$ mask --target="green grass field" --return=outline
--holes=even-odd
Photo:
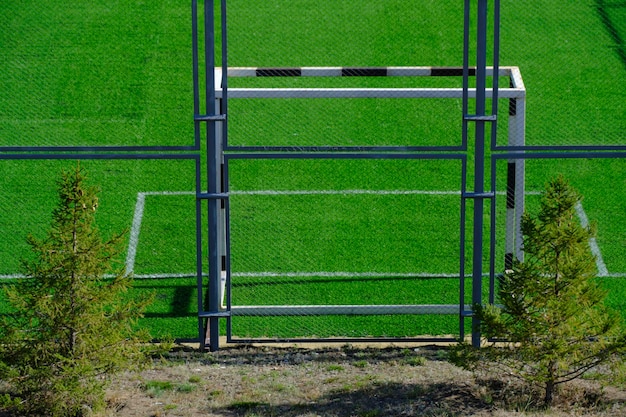
[[[230,159],[229,164],[233,306],[287,304],[459,304],[461,163],[457,160],[418,160]],[[180,146],[193,144],[190,4],[171,1],[85,4],[44,1],[35,10],[7,0],[0,5],[4,20],[0,27],[0,54],[4,67],[0,75],[0,146]],[[623,60],[624,7],[604,7],[604,1],[503,2],[501,64],[519,66],[527,88],[527,143],[531,145],[626,145],[626,64]],[[462,2],[425,0],[408,4],[404,1],[257,1],[229,0],[229,66],[457,66],[462,64]],[[139,225],[139,238],[132,264],[136,276],[165,278],[137,280],[132,294],[154,292],[155,299],[142,322],[155,336],[196,337],[194,165],[182,160],[87,160],[81,162],[101,189],[98,222],[105,235]],[[230,101],[229,144],[252,146],[458,146],[461,142],[461,100],[451,99],[234,99]],[[626,314],[626,257],[626,159],[552,159],[527,161],[526,191],[539,192],[549,178],[562,172],[584,196],[583,211],[598,227],[597,242],[610,277],[600,279],[609,291],[609,303]],[[0,188],[0,276],[20,274],[20,259],[27,255],[26,234],[44,234],[55,202],[54,182],[61,169],[72,167],[73,161],[9,160],[0,152],[3,184]],[[233,336],[245,337],[409,336],[459,334],[459,320],[453,316],[233,317]],[[231,87],[460,87],[460,78],[230,79]],[[504,253],[504,195],[497,194],[496,270],[501,270]],[[501,100],[498,145],[506,144],[508,101]],[[498,192],[505,191],[506,163],[500,162],[496,172]],[[466,225],[466,272],[471,272],[471,224]],[[526,207],[536,207],[537,197],[531,193]],[[470,143],[468,184],[472,183]],[[465,213],[471,221],[472,206],[469,202]],[[137,218],[138,201],[143,209]]]

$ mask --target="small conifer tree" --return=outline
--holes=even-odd
[[[143,361],[144,353],[139,342],[146,341],[146,335],[134,332],[132,326],[143,310],[148,301],[136,302],[122,296],[132,283],[120,264],[111,276],[123,234],[104,241],[94,223],[98,202],[95,188],[86,185],[86,174],[78,164],[75,169],[63,173],[58,183],[59,204],[54,211],[50,230],[42,241],[30,235],[28,241],[33,253],[32,259],[22,261],[26,278],[18,281],[6,290],[6,295],[13,309],[13,313],[2,318],[0,333],[0,378],[8,382],[12,390],[11,405],[20,404],[20,412],[29,415],[65,416],[82,416],[86,410],[101,407],[104,403],[104,389],[109,375]]]
[[[543,387],[543,405],[551,406],[557,386],[579,377],[588,370],[615,357],[626,349],[626,339],[619,316],[604,305],[605,292],[597,285],[595,259],[589,247],[589,239],[594,236],[594,228],[581,226],[576,214],[576,207],[582,199],[563,177],[560,176],[549,183],[543,195],[537,216],[524,215],[521,226],[524,237],[524,262],[516,262],[512,270],[505,273],[500,282],[497,306],[475,306],[475,313],[481,321],[481,334],[486,338],[498,341],[477,350],[466,344],[459,345],[453,355],[458,364],[468,367],[479,366],[484,369],[487,365]]]

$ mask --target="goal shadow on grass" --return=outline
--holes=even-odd
[[[142,285],[139,287],[133,287],[133,291],[139,293],[153,296],[154,300],[151,306],[148,306],[148,311],[143,314],[144,318],[166,318],[189,317],[197,317],[197,308],[194,303],[197,293],[197,287],[181,283],[181,285],[157,286]]]
[[[366,274],[360,275],[356,274],[352,275],[348,274],[344,275],[318,275],[312,274],[306,277],[302,276],[289,277],[281,276],[279,273],[275,276],[271,276],[271,280],[261,276],[252,281],[249,277],[245,282],[234,282],[231,284],[233,288],[240,287],[269,286],[274,286],[288,284],[321,284],[338,282],[347,283],[355,283],[371,281],[377,281],[381,282],[388,281],[429,281],[445,279],[458,279],[458,275],[448,274],[435,274],[431,275],[423,274],[395,274],[391,273],[387,274]]]
[[[599,15],[603,25],[614,43],[613,47],[626,70],[626,48],[624,44],[624,38],[626,35],[624,32],[624,24],[622,28],[618,27],[619,16],[624,14],[621,10],[626,9],[626,1],[617,1],[595,0],[595,6],[596,10]]]

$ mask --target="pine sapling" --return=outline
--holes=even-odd
[[[17,281],[5,291],[13,310],[11,314],[2,318],[0,333],[0,377],[9,383],[13,391],[13,400],[18,397],[22,412],[29,414],[44,413],[53,416],[78,416],[84,414],[84,409],[102,406],[107,376],[137,364],[145,357],[140,343],[147,340],[147,334],[134,331],[133,327],[148,301],[134,301],[125,294],[131,285],[130,277],[125,274],[122,264],[116,261],[123,235],[119,234],[104,240],[95,225],[98,200],[95,187],[87,186],[85,172],[79,165],[73,170],[64,173],[58,183],[58,204],[53,212],[51,226],[45,238],[27,237],[33,255],[22,263],[26,278]]]
[[[559,385],[580,377],[587,371],[600,364],[615,358],[617,354],[626,350],[626,338],[619,315],[604,305],[606,293],[597,285],[595,259],[589,247],[589,239],[594,237],[594,227],[582,227],[576,213],[576,207],[582,199],[562,176],[550,181],[542,196],[539,211],[535,217],[525,213],[522,222],[524,261],[514,263],[513,269],[505,272],[500,281],[496,305],[476,306],[474,310],[481,323],[480,332],[486,339],[499,340],[477,350],[463,344],[454,352],[457,362],[467,367],[488,365],[543,387],[543,405],[550,406]]]

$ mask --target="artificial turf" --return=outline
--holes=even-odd
[[[427,275],[460,273],[461,199],[456,194],[315,194],[324,191],[459,191],[462,178],[460,160],[350,160],[230,159],[229,166],[233,304],[459,303],[460,279]],[[35,8],[21,7],[15,0],[0,3],[3,18],[0,41],[3,70],[0,74],[0,146],[180,146],[194,143],[190,5],[174,1],[73,3],[44,0]],[[529,145],[624,145],[626,114],[623,7],[611,7],[602,0],[561,4],[553,0],[502,2],[501,65],[519,66],[527,89],[526,140]],[[229,66],[457,66],[462,64],[462,2],[428,0],[410,3],[404,1],[228,0]],[[459,99],[293,99],[234,99],[230,101],[229,140],[230,146],[460,146],[461,104]],[[140,276],[189,274],[195,270],[195,201],[192,194],[163,194],[169,192],[194,193],[195,167],[192,161],[83,161],[93,182],[101,188],[98,222],[105,235],[132,227],[139,194],[146,196],[133,271]],[[598,242],[610,274],[626,273],[624,159],[552,159],[526,162],[526,190],[539,192],[549,178],[564,172],[584,197],[583,206],[590,220],[598,222]],[[0,195],[1,264],[0,275],[19,274],[19,259],[27,255],[26,234],[44,234],[55,202],[54,181],[61,169],[76,162],[49,160],[11,160],[3,154],[0,169],[3,179]],[[235,335],[258,337],[458,334],[458,318],[431,316],[359,317],[232,318]],[[136,280],[136,292],[156,291],[157,296],[141,325],[149,327],[155,336],[194,337],[197,328],[194,278],[172,278],[163,280]],[[230,79],[231,87],[460,87],[458,77],[435,78],[267,79]],[[245,273],[344,272],[390,274],[382,277],[245,277]],[[504,195],[497,194],[496,268],[501,270],[504,251]],[[609,291],[609,302],[619,309],[624,277],[602,278]],[[508,101],[500,103],[497,144],[506,145]],[[470,272],[472,203],[468,203],[466,233],[466,272]],[[496,165],[497,192],[503,192],[507,183],[504,160]],[[245,194],[257,191],[307,191],[311,194]],[[472,143],[468,144],[468,182],[472,187]],[[415,278],[401,277],[399,273],[426,274]],[[530,210],[537,198],[528,197]],[[483,270],[489,267],[486,250]]]

